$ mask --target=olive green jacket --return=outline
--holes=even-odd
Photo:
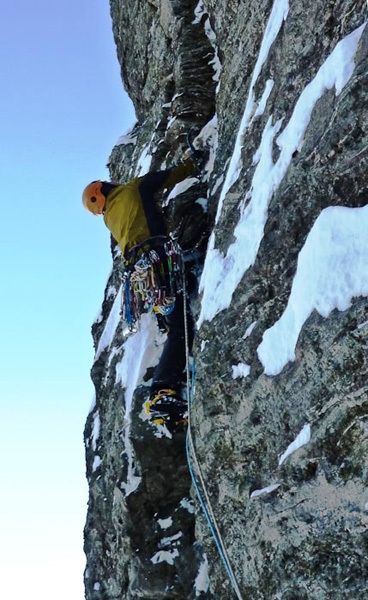
[[[171,169],[152,173],[134,179],[113,189],[107,196],[104,215],[104,222],[117,242],[124,256],[133,247],[153,235],[166,234],[166,227],[162,216],[156,209],[154,195],[159,190],[170,190],[179,182],[190,176],[194,176],[197,172],[197,167],[191,158]]]

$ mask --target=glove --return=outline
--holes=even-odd
[[[190,156],[194,161],[199,171],[202,172],[209,158],[209,150],[203,147],[197,148],[193,144],[195,137],[199,135],[200,130],[195,128],[196,127],[191,127],[187,134],[187,141],[188,147],[191,151]]]
[[[203,149],[194,149],[191,153],[191,157],[195,162],[199,171],[203,171],[205,166],[208,161],[209,157],[209,150],[205,148],[201,148]]]

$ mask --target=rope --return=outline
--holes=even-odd
[[[183,295],[184,317],[184,326],[186,359],[187,395],[188,403],[188,425],[186,443],[186,448],[188,465],[192,480],[199,500],[209,525],[220,555],[222,559],[227,572],[228,576],[238,600],[243,600],[226,548],[225,544],[218,526],[207,491],[203,476],[196,453],[191,431],[191,390],[189,360],[189,342],[187,316],[187,308],[186,281],[185,274],[183,271]],[[203,498],[192,464],[192,458],[196,469],[205,498]]]

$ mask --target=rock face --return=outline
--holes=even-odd
[[[90,497],[85,533],[87,600],[166,600],[213,599],[291,600],[366,599],[368,592],[368,402],[367,367],[368,296],[367,131],[368,50],[367,5],[363,0],[305,1],[159,0],[110,0],[113,29],[125,87],[134,103],[138,122],[112,151],[109,163],[112,178],[122,180],[173,164],[186,148],[186,133],[192,125],[201,130],[196,141],[211,151],[204,176],[173,195],[165,209],[185,248],[204,244],[211,230],[205,262],[194,269],[201,287],[191,306],[197,320],[192,388],[190,456],[196,488],[189,473],[184,432],[170,439],[150,427],[142,408],[164,338],[150,315],[145,315],[138,332],[127,338],[120,315],[120,255],[112,242],[113,267],[101,312],[92,329],[97,354],[91,371],[97,398],[86,423],[85,438]]]

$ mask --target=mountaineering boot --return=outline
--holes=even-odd
[[[152,398],[144,404],[146,413],[150,418],[151,423],[155,425],[165,425],[171,434],[183,426],[187,425],[188,419],[188,408],[187,401],[180,397],[176,391],[172,389],[162,389],[155,394]]]

